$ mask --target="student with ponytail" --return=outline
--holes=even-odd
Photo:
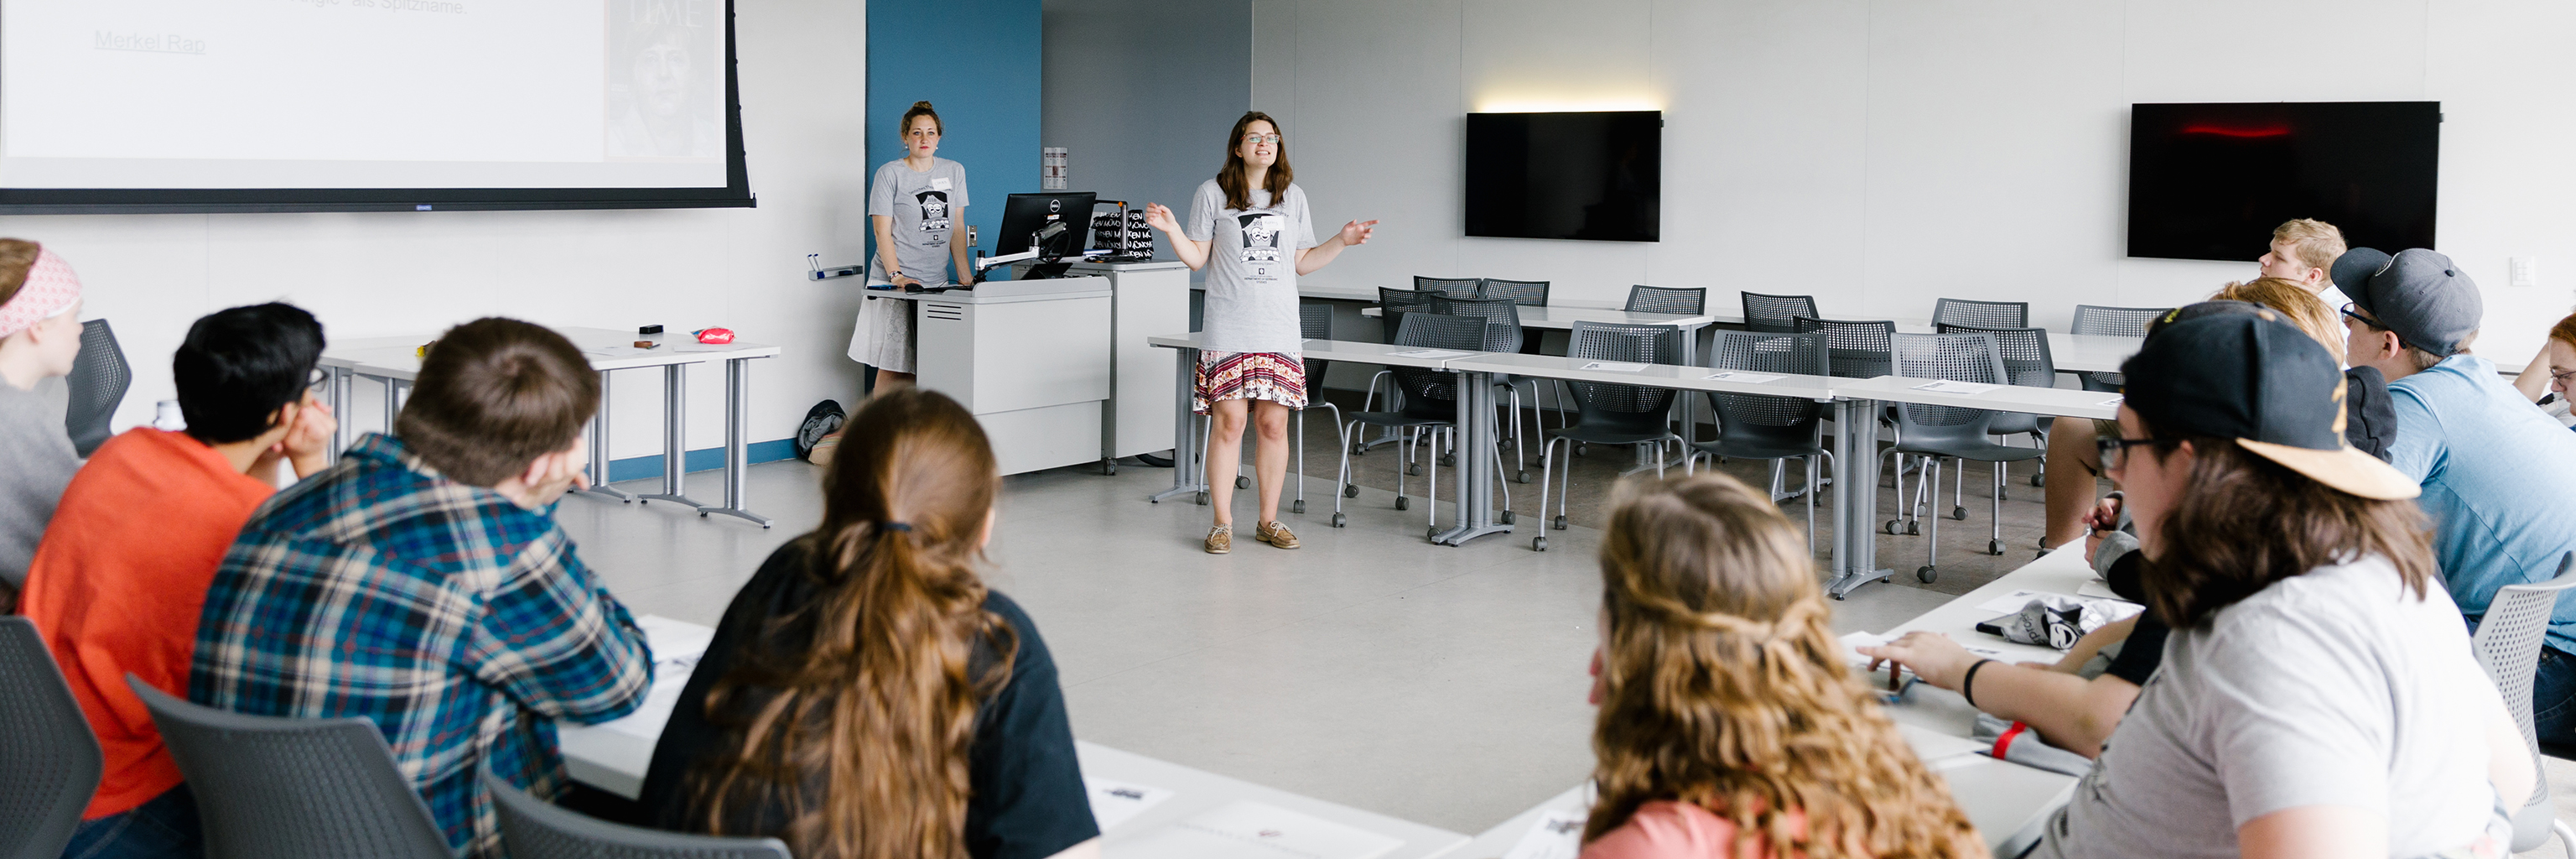
[[[1623,486],[1599,558],[1605,585],[1593,701],[1600,706],[1594,738],[1598,792],[1584,835],[1583,859],[1660,859],[1664,857],[1968,857],[1988,854],[1974,829],[1843,660],[1806,546],[1770,499],[1726,475],[1706,474]]]
[[[987,438],[968,411],[942,394],[906,387],[880,392],[851,416],[841,451],[825,476],[822,526],[780,547],[735,597],[673,713],[649,768],[641,799],[663,828],[712,834],[778,836],[802,859],[1032,859],[1098,856],[1098,830],[1087,803],[1054,664],[1034,624],[1011,599],[987,589],[974,570],[990,533],[999,479]]]

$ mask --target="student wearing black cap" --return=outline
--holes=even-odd
[[[2393,255],[2358,247],[2336,261],[2334,277],[2352,300],[2344,309],[2348,359],[2356,366],[2374,366],[2387,376],[2398,427],[2389,462],[2423,488],[2418,503],[2434,523],[2434,557],[2452,599],[2469,619],[2480,618],[2501,587],[2552,579],[2561,556],[2576,549],[2576,437],[2540,411],[2499,375],[2493,363],[2469,352],[2484,316],[2476,284],[2448,258],[2434,251],[2410,248]],[[2544,742],[2576,742],[2576,600],[2559,601],[2539,659],[2533,698],[2535,732]]]
[[[2105,465],[2122,481],[2148,563],[2140,578],[2150,610],[2173,627],[2161,669],[2147,681],[2067,807],[2050,822],[2032,856],[2059,857],[2132,855],[2425,856],[2499,847],[2511,829],[2498,797],[2528,797],[2534,774],[2518,731],[2469,651],[2467,635],[2436,575],[2413,481],[2343,440],[2342,377],[2327,350],[2292,326],[2256,315],[2228,314],[2166,325],[2123,367],[2128,388],[2117,418],[2122,437],[2102,441]]]

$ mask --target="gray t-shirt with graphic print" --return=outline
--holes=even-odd
[[[1301,332],[1296,274],[1296,251],[1317,246],[1304,191],[1292,182],[1276,207],[1265,188],[1249,191],[1250,210],[1226,209],[1224,193],[1213,178],[1198,187],[1183,230],[1192,241],[1212,241],[1205,279],[1202,348],[1210,351],[1286,353],[1300,352]]]
[[[954,224],[969,201],[965,173],[960,163],[935,157],[929,171],[914,171],[900,158],[880,166],[871,182],[867,214],[891,217],[896,260],[903,274],[933,286],[949,283],[950,237]],[[879,280],[887,277],[880,260],[871,257],[871,276]]]

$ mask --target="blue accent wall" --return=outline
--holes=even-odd
[[[867,35],[866,154],[869,172],[905,153],[897,123],[915,101],[931,100],[946,128],[937,156],[961,163],[967,172],[970,194],[967,222],[977,228],[979,245],[990,255],[1007,193],[1039,191],[1042,53],[1042,0],[913,0],[913,2],[869,2]],[[1102,68],[1101,74],[1138,74],[1134,68]],[[868,229],[869,260],[875,257],[873,228]]]

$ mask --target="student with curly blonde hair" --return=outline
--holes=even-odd
[[[1844,661],[1801,536],[1764,495],[1725,475],[1707,474],[1631,485],[1615,507],[1600,556],[1605,588],[1594,700],[1601,705],[1593,741],[1599,797],[1586,828],[1584,859],[1633,859],[1670,856],[1949,857],[1986,855],[1982,840]]]

